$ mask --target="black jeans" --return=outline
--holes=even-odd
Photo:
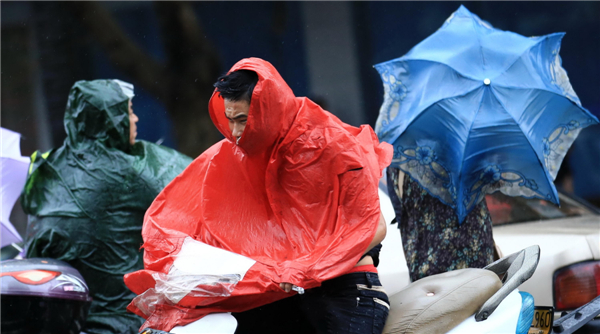
[[[366,272],[350,273],[325,282],[320,287],[308,290],[302,295],[296,295],[271,304],[240,313],[232,313],[238,322],[237,334],[286,333],[310,334],[315,333],[340,333],[381,334],[389,312],[389,300],[381,285],[377,274]]]

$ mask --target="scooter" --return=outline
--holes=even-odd
[[[527,333],[546,334],[551,333],[552,320],[534,323],[535,315],[539,318],[544,310],[536,310],[533,298],[529,293],[517,290],[519,286],[533,275],[538,263],[540,251],[538,246],[531,246],[521,251],[502,258],[482,269],[463,269],[431,276],[410,284],[399,292],[390,296],[390,312],[383,333],[447,333],[454,334],[471,333],[475,334],[508,333],[522,334]],[[237,323],[232,315],[225,313],[209,315],[191,324],[176,327],[169,332],[177,334],[190,333],[234,334]],[[157,334],[166,332],[149,329],[145,329],[142,334]],[[583,325],[588,321],[581,321],[578,325],[570,327],[574,330]],[[593,312],[588,312],[588,318]]]
[[[532,246],[503,258],[482,269],[463,269],[431,276],[410,284],[400,291],[390,296],[390,313],[383,333],[449,333],[453,334],[472,333],[518,333],[543,334],[598,333],[597,327],[589,326],[594,318],[600,314],[600,297],[554,321],[549,310],[536,308],[530,294],[518,290],[518,286],[532,276],[539,259],[539,247]],[[76,334],[80,332],[87,315],[91,301],[88,288],[79,272],[66,263],[58,260],[40,258],[2,261],[0,278],[2,310],[1,321],[2,332],[11,334],[44,333]],[[169,332],[175,334],[196,333],[233,334],[238,323],[230,313],[216,313],[184,326],[177,326]],[[149,334],[168,333],[160,330],[146,329],[140,333]]]
[[[1,323],[2,333],[9,334],[31,334],[35,333],[50,334],[78,334],[83,327],[91,304],[88,287],[80,273],[74,268],[65,262],[47,258],[35,258],[33,259],[14,259],[1,262],[0,284],[1,302]]]

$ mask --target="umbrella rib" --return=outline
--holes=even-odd
[[[473,29],[475,33],[474,34],[477,38],[477,39],[479,46],[480,53],[482,60],[482,64],[485,74],[486,67],[486,63],[480,36],[477,32],[476,21],[478,20],[473,20],[471,21]]]
[[[559,93],[550,90],[546,88],[540,87],[526,88],[528,87],[517,87],[513,86],[501,85],[496,84],[496,86],[509,89],[523,89],[528,90],[526,89],[533,90],[537,90],[542,91],[556,95],[560,97],[565,98],[569,100],[573,103],[579,108],[588,112],[587,109],[580,105],[580,103],[574,101],[568,97]]]
[[[433,102],[430,104],[421,109],[421,111],[427,110],[429,108],[433,106],[433,105],[446,100],[464,96],[471,93],[476,90],[480,88],[480,86],[479,86],[470,90],[456,95],[445,97]],[[399,134],[394,137],[390,139],[390,143],[398,139],[401,135],[417,118],[421,116],[422,112],[418,114],[413,116],[406,124],[406,125],[403,130]],[[449,113],[452,116],[456,118],[456,116]]]
[[[519,128],[524,135],[532,150],[535,152],[538,162],[544,171],[547,177],[543,179],[548,183],[550,189],[554,189],[550,183],[547,180],[552,178],[544,164],[543,165],[542,160],[535,149],[530,139],[525,133],[522,128],[520,123],[516,120],[508,110],[506,107],[494,92],[492,89],[491,91],[494,97],[502,107],[507,114],[512,118],[515,123]]]
[[[514,61],[509,65],[500,73],[495,77],[498,77],[506,73],[510,68],[516,64],[519,59],[523,57],[524,54],[528,52],[534,47],[538,45],[543,41],[547,41],[550,37],[554,37],[556,35],[561,35],[561,33],[552,33],[552,34],[541,36],[543,38],[539,38],[536,42],[526,49],[517,57],[516,57]]]
[[[548,93],[555,95],[559,97],[566,98],[578,108],[580,112],[582,112],[587,115],[590,115],[589,111],[582,106],[578,103],[559,93],[549,90],[545,88],[537,88],[539,87],[532,88],[528,88],[498,85],[500,87],[510,89],[525,89],[536,90]],[[494,92],[494,95],[497,100],[507,112],[512,119],[520,126],[520,122],[517,122],[512,115],[508,112],[506,107]],[[526,107],[530,106],[533,101],[529,101]],[[536,155],[541,164],[541,158],[536,154]],[[532,147],[533,147],[527,136],[525,136]]]
[[[582,112],[587,115],[592,117],[596,117],[593,115],[591,115],[587,109],[582,106],[578,103],[563,95],[545,88],[537,88],[539,87],[531,88],[514,87],[510,86],[498,86],[500,87],[510,89],[525,89],[536,90],[552,94],[557,96],[560,97],[568,99],[572,103]],[[527,105],[527,106],[532,105],[530,104],[534,101],[530,101]],[[506,106],[502,105],[505,109],[506,111]],[[495,97],[500,101],[497,96]]]
[[[467,79],[472,80],[476,82],[481,82],[482,80],[464,74],[450,65],[436,60],[428,59],[423,59],[403,57],[399,59],[396,60],[399,61],[405,61],[403,62],[412,61],[417,61],[430,62],[438,65],[442,65],[450,69],[460,76],[461,76]]]
[[[387,63],[396,62],[421,61],[428,62],[444,66],[454,71],[457,75],[461,76],[466,79],[471,80],[475,82],[481,82],[481,80],[465,75],[456,69],[449,65],[444,63],[433,60],[425,59],[415,59],[403,57],[386,62]],[[421,111],[425,110],[429,108],[433,105],[442,101],[450,99],[464,96],[471,93],[475,90],[480,88],[484,84],[480,84],[472,89],[459,94],[446,97],[440,99],[422,108]],[[406,124],[406,126],[402,132],[420,116],[415,114]],[[395,137],[390,139],[391,142],[395,141],[400,135],[395,136]]]
[[[476,118],[476,117],[481,110],[485,94],[485,91],[482,95],[477,111],[473,117],[472,122],[467,133],[467,138],[465,141],[464,150],[463,148],[462,155],[460,161],[461,161],[461,165],[459,171],[458,180],[457,185],[459,186],[459,190],[457,193],[461,194],[463,189],[462,188],[462,172],[464,163],[464,159],[467,146],[471,133],[471,131],[475,122]],[[458,204],[457,202],[457,208],[458,206],[459,202]]]

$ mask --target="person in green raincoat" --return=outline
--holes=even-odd
[[[117,80],[76,81],[70,92],[64,121],[67,137],[63,145],[46,153],[34,152],[28,178],[21,197],[22,207],[29,217],[26,238],[27,257],[47,257],[65,261],[77,269],[85,278],[93,299],[83,332],[88,333],[137,333],[144,319],[126,311],[126,307],[136,295],[125,286],[122,275],[143,268],[141,229],[145,212],[159,192],[193,160],[171,149],[141,140],[135,140],[137,118],[132,109],[133,85]]]

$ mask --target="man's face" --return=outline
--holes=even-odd
[[[139,120],[139,118],[134,114],[132,106],[132,102],[130,98],[129,103],[129,114],[130,128],[130,132],[129,141],[131,145],[135,145],[135,139],[137,135],[137,128],[136,124]]]
[[[229,127],[232,133],[232,136],[236,138],[236,142],[241,137],[246,125],[250,104],[246,100],[232,101],[227,99],[224,100],[225,114],[229,122]]]

